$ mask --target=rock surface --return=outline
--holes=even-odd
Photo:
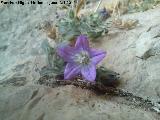
[[[48,39],[45,33],[40,30],[39,29],[42,24],[49,20],[52,21],[55,19],[55,10],[56,8],[52,6],[49,6],[45,1],[43,5],[34,4],[36,5],[27,4],[23,5],[18,4],[3,6],[0,9],[0,14],[1,18],[0,25],[0,60],[1,60],[0,65],[0,81],[1,81],[12,78],[13,77],[22,77],[26,78],[26,80],[31,82],[39,77],[39,73],[35,69],[40,69],[44,66],[46,65],[46,57],[43,50],[42,49],[41,45],[44,40]],[[18,0],[13,0],[14,2]]]
[[[0,100],[1,104],[0,115],[4,120],[60,120],[62,119],[69,120],[79,120],[83,119],[90,120],[88,119],[99,120],[133,120],[137,119],[146,120],[158,120],[160,117],[153,113],[148,112],[141,109],[139,109],[129,106],[124,105],[126,104],[120,104],[118,103],[119,99],[113,99],[112,97],[96,96],[93,92],[79,88],[70,85],[70,86],[61,87],[55,88],[50,88],[39,86],[27,86],[16,89],[14,88],[1,88],[1,95]],[[2,95],[4,96],[6,97],[2,97]],[[10,92],[10,94],[7,93]]]
[[[49,7],[47,3],[42,5],[27,5],[15,7],[15,5],[0,6],[0,51],[0,115],[0,119],[5,120],[62,120],[60,119],[73,120],[89,119],[98,120],[133,120],[137,119],[144,120],[159,120],[160,116],[157,114],[141,108],[138,108],[124,104],[125,102],[122,98],[107,96],[97,96],[91,91],[71,86],[67,86],[55,88],[51,88],[43,86],[37,86],[34,82],[40,78],[39,70],[47,64],[45,54],[42,49],[41,45],[44,40],[49,39],[43,31],[39,29],[39,25],[44,23],[46,21],[54,21],[55,9],[54,5]],[[101,42],[95,43],[95,46],[107,51],[108,55],[103,62],[105,66],[121,74],[121,83],[119,87],[136,95],[144,98],[148,98],[154,102],[160,102],[160,41],[160,8],[157,8],[140,13],[128,14],[121,17],[124,19],[139,19],[139,26],[131,30],[111,29],[108,35],[98,39]],[[156,110],[160,111],[157,107]]]
[[[123,16],[123,19],[135,19],[139,20],[139,24],[135,29],[129,30],[111,30],[108,36],[99,39],[100,43],[99,44],[102,48],[108,51],[108,55],[104,61],[105,66],[114,70],[120,73],[122,79],[122,83],[120,87],[137,95],[143,97],[149,98],[154,100],[155,101],[159,102],[160,100],[160,95],[159,97],[160,89],[160,62],[159,64],[160,58],[160,41],[160,36],[159,38],[160,32],[160,13],[159,15],[160,8],[155,8],[157,9],[150,10],[145,12],[132,14]]]

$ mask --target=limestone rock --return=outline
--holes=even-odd
[[[121,104],[117,102],[121,100],[120,99],[109,97],[97,96],[92,92],[88,90],[83,89],[72,86],[68,86],[56,88],[50,88],[39,86],[28,86],[22,87],[18,89],[14,89],[14,91],[9,90],[5,90],[9,88],[1,88],[2,92],[1,95],[6,95],[3,99],[0,95],[0,113],[1,119],[6,120],[54,120],[59,120],[63,119],[68,120],[80,120],[84,119],[88,120],[92,119],[95,120],[99,119],[104,120],[108,119],[109,120],[132,120],[136,119],[147,120],[158,120],[159,116],[155,114],[142,110],[144,109],[139,109]],[[7,91],[11,91],[9,95]]]
[[[122,83],[120,87],[120,88],[124,88],[129,91],[139,96],[152,99],[155,101],[160,101],[159,91],[160,81],[160,62],[159,64],[160,58],[159,50],[160,48],[160,41],[159,43],[160,37],[159,38],[160,30],[160,13],[159,15],[160,8],[156,8],[156,9],[149,10],[145,12],[139,13],[130,14],[122,16],[123,19],[133,18],[139,20],[140,25],[135,28],[131,30],[112,30],[107,34],[109,35],[99,39],[99,41],[102,43],[98,43],[94,46],[100,46],[108,52],[108,55],[104,61],[104,64],[109,68],[121,74],[121,79]]]

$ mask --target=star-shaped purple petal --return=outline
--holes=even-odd
[[[65,67],[64,74],[64,79],[71,79],[78,75],[82,75],[84,78],[85,79],[89,81],[94,82],[96,77],[96,65],[106,56],[106,52],[105,51],[93,49],[89,47],[89,42],[86,36],[84,35],[80,35],[77,39],[76,44],[75,42],[75,47],[72,47],[68,45],[63,46],[59,47],[58,48],[58,53],[63,59],[63,60],[67,62],[66,69]]]

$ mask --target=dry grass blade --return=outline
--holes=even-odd
[[[114,27],[121,29],[125,29],[128,30],[132,29],[136,27],[138,23],[138,20],[126,19],[128,20],[123,20],[119,18],[115,18],[114,20],[113,18],[113,23]]]
[[[85,3],[85,0],[80,0],[80,1],[76,7],[75,14],[77,18],[80,11]]]

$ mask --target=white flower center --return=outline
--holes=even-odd
[[[90,59],[89,55],[87,51],[82,51],[79,53],[75,54],[74,59],[74,60],[76,63],[84,65],[89,64],[90,60]]]

